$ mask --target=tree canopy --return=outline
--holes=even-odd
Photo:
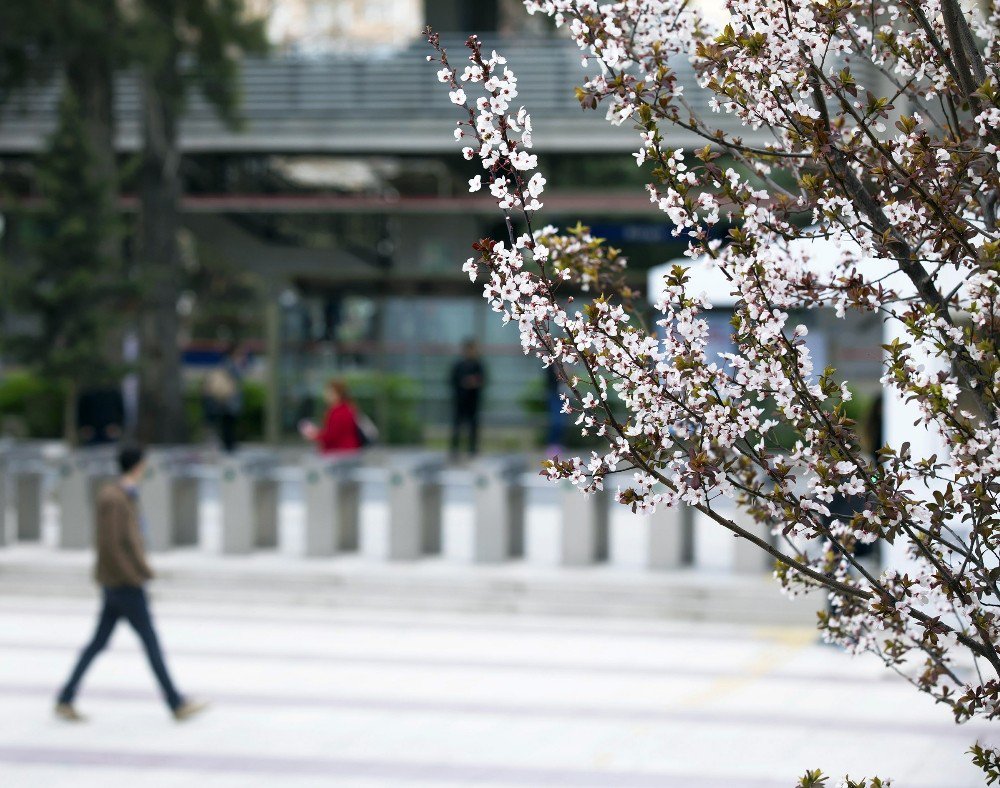
[[[546,183],[533,153],[531,116],[516,104],[518,82],[502,53],[486,52],[474,35],[461,66],[428,30],[439,78],[460,112],[456,136],[466,158],[480,160],[484,173],[470,180],[470,190],[488,188],[507,217],[509,239],[479,241],[464,268],[496,311],[519,327],[524,350],[557,369],[567,384],[564,406],[583,431],[605,437],[606,447],[585,457],[556,458],[545,466],[550,479],[568,479],[586,492],[614,484],[619,502],[638,510],[685,504],[774,557],[778,579],[790,594],[821,587],[833,601],[819,621],[825,637],[855,652],[868,651],[952,711],[957,721],[1000,716],[1000,387],[1000,231],[997,220],[1000,191],[1000,26],[995,8],[967,9],[957,0],[781,0],[767,3],[728,0],[725,14],[709,14],[685,0],[526,0],[527,11],[549,15],[583,50],[588,76],[576,93],[584,109],[604,108],[610,123],[633,125],[637,132],[636,163],[648,171],[647,191],[700,266],[720,271],[731,285],[733,352],[716,356],[708,341],[708,298],[691,286],[687,266],[675,266],[652,305],[653,326],[620,275],[624,260],[587,235],[538,226]],[[862,451],[846,405],[852,393],[837,369],[816,369],[797,313],[816,309],[877,314],[885,323],[888,340],[882,379],[888,396],[908,407],[915,424],[870,455]],[[862,547],[880,542],[892,546],[889,566],[875,570],[858,557]],[[991,781],[1000,778],[1000,755],[977,747],[973,758]],[[568,281],[590,288],[593,300],[566,305],[560,294]],[[670,142],[678,130],[703,138],[705,147],[687,151]],[[820,245],[835,248],[833,271],[810,265]],[[783,429],[798,437],[790,451],[777,450],[774,436]],[[714,238],[711,229],[724,220],[734,225],[725,239]],[[766,143],[750,144],[744,138],[748,130],[765,132]],[[719,166],[724,151],[743,167]],[[917,439],[940,450],[914,451]]]

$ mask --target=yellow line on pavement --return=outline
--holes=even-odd
[[[765,641],[767,645],[735,675],[726,676],[715,679],[706,687],[682,697],[673,705],[677,707],[689,707],[707,705],[721,698],[736,692],[772,673],[783,664],[787,662],[797,653],[815,642],[817,637],[815,630],[803,628],[767,628],[758,630],[754,633],[758,639]]]

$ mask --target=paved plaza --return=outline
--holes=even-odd
[[[44,786],[480,786],[653,786],[675,788],[790,788],[807,767],[834,774],[894,776],[899,787],[958,788],[980,784],[964,752],[986,726],[954,726],[945,712],[867,659],[851,659],[835,649],[817,644],[813,630],[802,627],[761,627],[596,618],[350,609],[316,605],[177,600],[154,584],[155,612],[171,668],[182,690],[214,704],[203,717],[178,725],[165,713],[134,634],[122,626],[85,681],[78,706],[91,720],[83,725],[60,723],[51,715],[52,697],[94,624],[96,593],[0,596],[0,780],[5,788]]]

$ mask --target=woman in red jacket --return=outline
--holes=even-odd
[[[329,407],[321,429],[311,422],[305,421],[300,424],[300,432],[306,439],[314,441],[322,454],[357,451],[361,446],[356,411],[350,400],[346,386],[341,380],[333,379],[328,382],[324,394]]]

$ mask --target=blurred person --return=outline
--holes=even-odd
[[[207,374],[204,384],[204,410],[206,419],[217,429],[224,452],[231,453],[236,449],[236,431],[238,418],[243,409],[243,396],[242,389],[245,354],[235,344],[231,344],[225,349],[221,362]]]
[[[106,647],[119,619],[125,618],[141,640],[149,662],[169,709],[176,720],[183,721],[202,711],[207,704],[186,699],[176,689],[167,670],[153,623],[144,586],[154,576],[145,557],[138,497],[138,485],[145,472],[144,451],[139,446],[125,446],[119,450],[118,461],[121,474],[120,479],[104,484],[97,497],[96,526],[97,557],[94,575],[102,590],[103,603],[95,633],[80,655],[69,679],[58,696],[55,712],[61,719],[79,723],[86,719],[75,709],[74,700],[80,683],[94,658]]]
[[[452,392],[453,420],[451,445],[452,455],[458,455],[460,448],[462,430],[466,430],[468,434],[468,450],[470,455],[476,455],[478,448],[479,413],[482,395],[486,382],[486,372],[481,360],[476,342],[471,338],[465,340],[462,345],[462,357],[453,364],[450,375],[450,384]]]
[[[346,384],[338,379],[330,379],[324,390],[324,395],[328,408],[321,428],[309,420],[303,420],[299,425],[300,434],[308,440],[315,442],[320,452],[326,454],[357,451],[363,447],[364,439],[359,426],[358,413],[350,397]]]
[[[113,383],[85,388],[77,399],[77,431],[81,444],[85,446],[93,446],[104,445],[118,441],[123,434],[125,421],[125,405],[121,389]]]

